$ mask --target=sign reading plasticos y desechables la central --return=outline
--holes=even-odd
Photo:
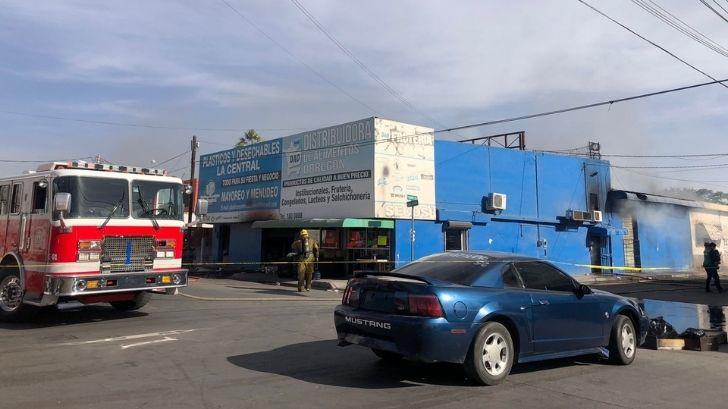
[[[207,222],[233,222],[277,217],[280,198],[281,162],[281,138],[200,156],[200,197],[209,200]]]
[[[419,203],[415,210],[415,218],[432,220],[436,218],[435,204],[434,135],[432,129],[378,118],[367,119],[301,133],[270,141],[202,156],[200,168],[201,196],[210,200],[208,222],[224,222],[262,220],[279,218],[294,219],[327,218],[373,218],[404,219],[411,217],[411,210],[407,208],[407,195],[417,195]]]

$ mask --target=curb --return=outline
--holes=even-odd
[[[325,280],[315,280],[311,282],[311,287],[314,289],[330,291],[339,291],[344,290],[340,288],[333,282],[332,282]]]
[[[179,296],[201,301],[245,301],[260,302],[283,301],[305,301],[309,302],[314,301],[320,302],[324,301],[329,302],[340,302],[339,298],[326,298],[300,297],[247,297],[235,298],[237,297],[229,298],[207,297],[195,296],[179,292]]]

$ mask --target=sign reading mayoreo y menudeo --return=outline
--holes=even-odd
[[[263,218],[276,218],[280,202],[281,162],[281,139],[268,141],[200,156],[200,197],[209,201],[207,220],[211,222],[232,222]]]
[[[202,156],[200,173],[202,196],[211,200],[209,221],[247,220],[271,218],[340,218],[349,217],[410,218],[411,210],[406,207],[407,195],[417,195],[420,203],[415,212],[416,219],[435,219],[434,156],[434,138],[432,129],[376,118],[362,120],[297,134],[240,149],[254,148],[246,153],[230,150]],[[211,195],[206,186],[215,186]]]

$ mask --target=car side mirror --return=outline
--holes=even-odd
[[[592,294],[592,291],[590,287],[584,284],[582,284],[576,283],[575,288],[575,293],[580,300],[584,295],[591,294]]]
[[[61,213],[68,212],[71,207],[71,201],[72,197],[70,193],[59,192],[54,195],[54,210]]]
[[[197,203],[197,212],[198,216],[203,216],[207,215],[208,211],[208,201],[205,199],[199,199]]]

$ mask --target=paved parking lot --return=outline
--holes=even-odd
[[[300,295],[289,288],[225,280],[197,280],[184,292],[198,298],[157,296],[142,312],[120,313],[101,305],[49,313],[33,324],[0,324],[3,342],[0,346],[0,408],[144,408],[351,407],[484,407],[557,408],[568,407],[713,408],[724,407],[727,398],[728,354],[719,352],[659,351],[640,350],[635,364],[628,367],[613,366],[591,357],[519,366],[505,384],[495,387],[472,387],[457,366],[408,363],[385,365],[367,350],[353,346],[342,348],[336,346],[331,310],[339,301],[339,294],[320,291]]]

